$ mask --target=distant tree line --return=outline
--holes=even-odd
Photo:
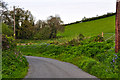
[[[77,21],[72,23],[64,24],[64,26],[70,25],[74,24],[79,23],[90,21],[91,21],[104,18],[112,16],[116,14],[117,13],[108,13],[106,14],[105,14],[101,16],[94,17],[90,18],[85,18],[87,17],[82,18],[82,20],[81,21]]]
[[[58,31],[64,31],[63,21],[61,19],[58,15],[54,16],[52,16],[48,17],[48,19],[44,21],[40,20],[38,20],[35,24],[35,22],[34,18],[32,14],[29,10],[25,10],[21,8],[17,7],[15,9],[15,13],[14,11],[14,10],[8,10],[7,5],[5,2],[1,2],[2,4],[3,9],[2,12],[2,22],[5,24],[9,26],[10,27],[6,27],[9,28],[11,28],[13,31],[14,15],[15,14],[15,23],[16,33],[15,31],[16,36],[15,34],[16,39],[41,39],[39,40],[44,39],[49,39],[58,37],[56,35]],[[6,28],[2,28],[5,29],[6,29]],[[7,30],[2,30],[5,31]],[[5,33],[7,32],[2,32]]]

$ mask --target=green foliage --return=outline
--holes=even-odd
[[[82,44],[80,45],[84,44],[82,42],[84,39],[85,38],[84,35],[80,34],[79,35],[77,38],[72,39],[72,40],[67,42],[67,45],[71,45],[74,46]],[[66,45],[65,42],[64,45]]]
[[[25,74],[26,75],[28,67],[28,63],[26,59],[22,54],[20,51],[16,50],[5,50],[7,51],[3,51],[2,54],[2,77],[5,78],[24,78]]]
[[[84,35],[83,34],[79,34],[78,39],[80,40],[78,41],[83,41],[84,39]]]
[[[60,20],[62,19],[58,16],[52,17],[54,16],[50,16],[47,21],[48,26],[49,24],[50,30],[50,38],[56,38],[56,36],[58,32],[58,31],[62,31],[63,33],[64,29],[64,26],[62,26],[63,21]]]
[[[31,39],[32,35],[34,34],[33,32],[34,28],[33,30],[34,26],[33,28],[34,24],[34,20],[32,15],[30,11],[26,10],[24,10],[21,8],[15,8],[15,30],[16,38],[19,39]],[[3,13],[3,17],[4,15],[3,19],[3,23],[4,23],[10,26],[13,26],[14,12],[13,10],[7,10],[7,11]],[[20,24],[21,22],[21,26]]]
[[[16,49],[17,45],[16,47],[16,43],[13,37],[9,37],[6,35],[2,34],[2,77],[5,78],[24,78],[27,72],[28,67],[28,63],[25,57],[23,56],[21,52]]]
[[[42,40],[49,39],[50,35],[50,28],[49,27],[45,27],[41,29],[37,32],[36,33],[34,36],[34,39],[38,40]]]
[[[100,35],[92,37],[89,39],[89,42],[103,42],[104,40],[104,38]]]
[[[19,33],[17,37],[18,39],[33,39],[34,35],[35,32],[34,32],[34,27],[33,26],[28,25],[26,23],[27,27],[21,27],[20,30],[18,30],[19,31]],[[28,27],[29,26],[29,27]]]
[[[104,38],[100,36],[100,35],[89,38],[84,37],[84,35],[80,34],[79,35],[77,38],[72,39],[72,40],[67,42],[67,45],[71,45],[74,46],[78,45],[82,45],[95,42],[103,42],[104,40]],[[63,44],[66,45],[66,42]],[[109,42],[109,41],[108,40],[108,42]]]
[[[2,50],[15,49],[16,47],[16,43],[13,37],[9,37],[6,35],[2,34]]]
[[[12,29],[7,25],[3,23],[2,24],[2,34],[9,35],[7,36],[12,36],[14,33]]]
[[[93,75],[98,77],[99,78],[118,78],[119,76],[118,77],[120,70],[120,61],[119,63],[120,56],[118,54],[114,53],[114,49],[112,48],[114,43],[112,43],[114,42],[109,40],[105,42],[104,41],[102,42],[95,41],[88,43],[89,42],[84,42],[84,40],[83,39],[83,44],[78,46],[69,46],[71,45],[66,46],[49,44],[43,43],[45,44],[38,44],[22,46],[18,46],[18,48],[20,48],[24,55],[37,56],[44,57],[53,58],[68,62],[72,63],[76,65],[85,71]]]

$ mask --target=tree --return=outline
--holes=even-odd
[[[37,31],[38,31],[43,27],[43,23],[45,23],[41,20],[39,20],[37,21],[35,26]]]
[[[49,39],[50,33],[50,28],[48,24],[47,23],[47,22],[40,20],[39,19],[36,23],[35,28],[35,32],[34,39],[44,40],[45,39]]]
[[[51,31],[50,36],[50,38],[56,38],[56,35],[58,31],[62,31],[63,33],[64,29],[64,25],[63,27],[62,24],[63,22],[59,16],[55,16],[54,18],[54,16],[50,16],[50,18],[49,16],[47,22],[49,26]]]
[[[1,11],[0,9],[0,13],[3,13],[1,14],[0,15],[0,20],[2,17],[2,22],[7,24],[8,26],[11,22],[8,9],[7,6],[9,4],[4,3],[6,2],[0,1],[0,6],[2,9]]]
[[[21,17],[17,16],[19,17],[19,21],[17,25],[16,26],[18,25],[19,26],[18,30],[19,34],[18,33],[18,38],[23,39],[29,39],[33,37],[34,31],[34,20],[33,16],[30,11],[26,10],[28,11],[24,11],[23,17],[21,13]],[[19,24],[21,21],[21,27]]]
[[[17,39],[30,38],[30,35],[34,32],[31,30],[34,25],[34,20],[33,16],[30,11],[26,10],[26,11],[21,8],[16,8],[15,11],[15,19],[16,25],[15,23],[16,33],[16,37]],[[4,23],[10,26],[13,26],[14,16],[14,11],[13,10],[9,11],[9,10],[3,13],[4,18],[3,21],[3,23]],[[21,22],[21,26],[20,24]]]

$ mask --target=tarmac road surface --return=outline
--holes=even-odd
[[[27,76],[24,78],[96,78],[96,77],[89,74],[83,71],[76,66],[72,64],[64,62],[59,61],[57,60],[46,58],[40,57],[26,56],[27,59],[29,63],[29,70]]]

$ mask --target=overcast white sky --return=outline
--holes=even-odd
[[[35,20],[39,20],[38,19],[42,20],[46,20],[47,18],[48,17],[52,15],[55,16],[55,14],[58,14],[64,22],[64,23],[68,23],[72,22],[79,21],[85,16],[86,17],[96,17],[94,16],[99,15],[106,14],[108,12],[115,12],[116,10],[116,0],[1,0],[4,1],[10,5],[7,7],[11,7],[11,10],[13,5],[18,6],[25,9],[26,10],[30,10],[33,15],[35,18]]]

